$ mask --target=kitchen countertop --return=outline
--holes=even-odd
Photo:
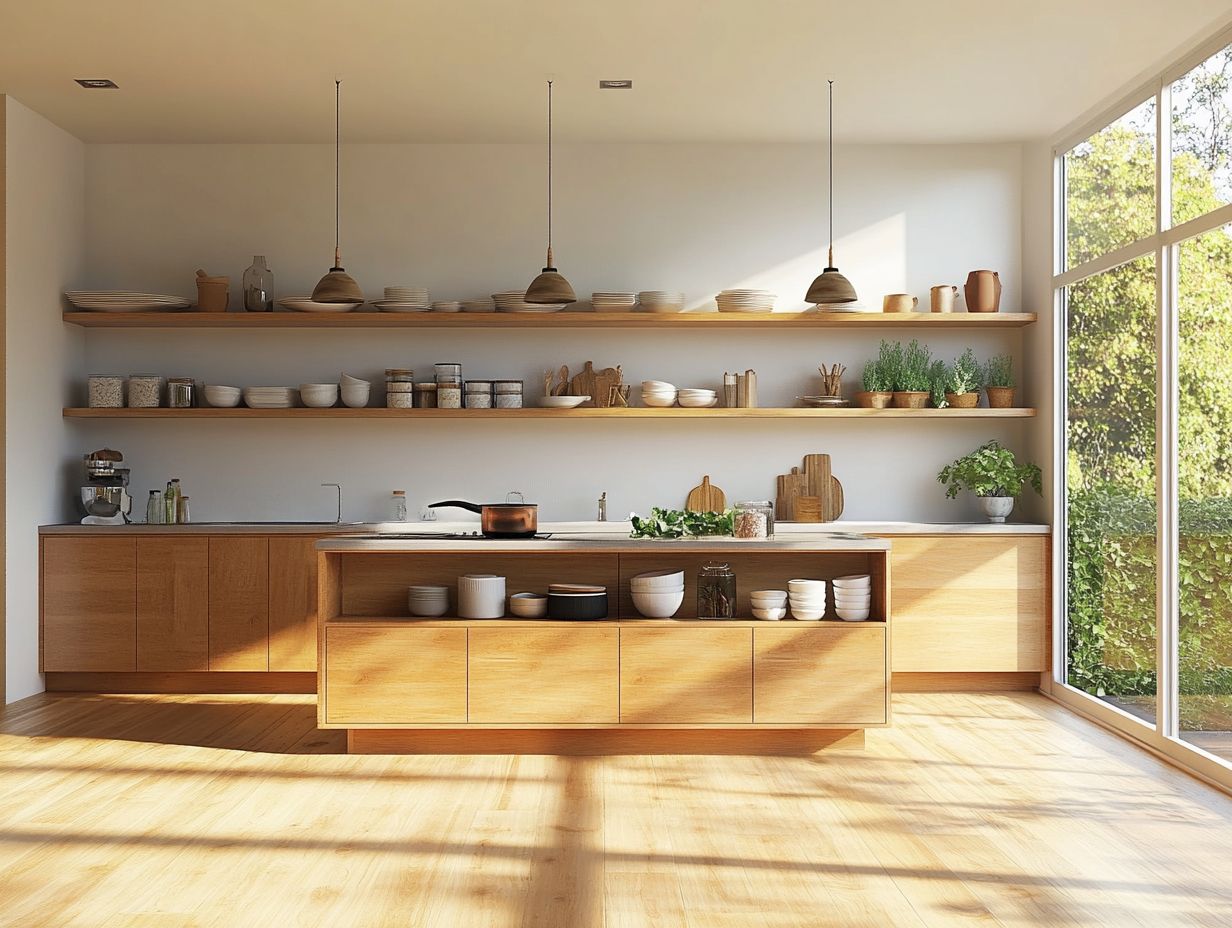
[[[772,540],[740,540],[724,537],[670,540],[664,539],[633,539],[613,533],[591,533],[559,534],[550,539],[485,539],[481,541],[410,538],[387,538],[376,536],[327,538],[316,543],[317,550],[332,553],[395,553],[421,551],[472,551],[480,544],[484,551],[555,551],[638,548],[659,551],[759,551],[861,552],[890,550],[890,541],[881,538],[840,536],[829,533],[794,533],[792,539],[776,538]]]

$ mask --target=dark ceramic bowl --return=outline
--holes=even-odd
[[[608,615],[608,593],[570,594],[548,593],[548,618],[555,620],[597,620],[606,619]]]

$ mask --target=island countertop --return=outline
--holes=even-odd
[[[399,553],[421,551],[443,552],[454,551],[515,552],[519,551],[556,552],[590,550],[619,551],[664,551],[697,553],[816,552],[858,552],[889,551],[891,542],[883,538],[827,533],[794,534],[789,537],[744,540],[721,536],[681,539],[640,539],[605,533],[557,534],[550,538],[504,539],[479,538],[469,539],[440,539],[417,537],[391,537],[380,535],[327,537],[317,542],[317,551],[339,553]]]

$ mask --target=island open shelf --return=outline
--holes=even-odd
[[[952,420],[1030,418],[1037,414],[1034,408],[915,409],[815,408],[655,408],[647,407],[559,409],[532,407],[517,409],[410,409],[371,407],[353,409],[343,407],[254,409],[245,407],[225,408],[93,408],[71,407],[63,409],[63,417],[72,419],[199,420],[287,419],[291,420],[328,419],[490,420],[569,419],[641,420],[646,419],[946,419]]]

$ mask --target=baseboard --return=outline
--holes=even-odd
[[[156,694],[161,693],[208,694],[212,693],[227,694],[308,694],[316,692],[318,675],[314,672],[49,672],[44,675],[47,692],[78,692]]]
[[[1034,691],[1040,688],[1040,673],[1036,671],[1024,672],[952,672],[934,673],[896,672],[892,674],[892,691],[898,693],[925,692],[983,692]]]
[[[668,754],[741,755],[810,755],[827,748],[864,749],[865,736],[864,730],[704,730],[532,729],[478,729],[408,730],[348,729],[348,752],[356,754],[501,754],[578,755]]]

